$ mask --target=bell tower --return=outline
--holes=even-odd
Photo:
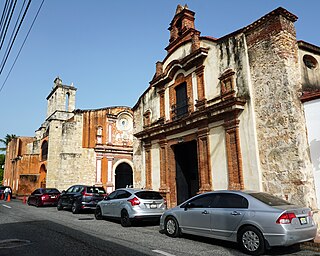
[[[170,31],[170,35],[169,44],[166,48],[168,54],[178,45],[186,41],[199,41],[200,32],[196,30],[195,29],[195,23],[194,25],[195,17],[195,12],[189,10],[187,5],[184,6],[178,5],[173,19],[170,24],[170,27],[167,29]]]
[[[54,116],[56,118],[64,120],[70,118],[70,113],[72,113],[75,109],[75,99],[76,91],[77,89],[72,85],[74,84],[68,85],[64,85],[62,84],[62,80],[58,77],[56,78],[55,78],[53,87],[51,93],[48,95],[47,100],[48,105],[47,110],[47,119]]]

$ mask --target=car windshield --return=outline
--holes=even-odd
[[[270,206],[274,206],[289,205],[293,205],[287,201],[286,201],[282,199],[269,194],[260,192],[261,193],[248,193],[248,194],[262,202]]]
[[[138,197],[142,199],[162,199],[162,197],[159,192],[151,191],[139,191],[141,192],[137,192],[134,194]]]
[[[93,193],[100,194],[104,194],[106,193],[103,187],[87,187],[87,193]]]
[[[51,188],[46,188],[48,189],[44,189],[43,193],[60,193],[57,189]]]

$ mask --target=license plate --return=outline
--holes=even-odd
[[[56,198],[56,196],[50,196],[50,198]]]
[[[150,208],[153,209],[157,208],[157,204],[150,204]]]
[[[305,217],[301,217],[299,218],[301,225],[307,224],[307,218]]]

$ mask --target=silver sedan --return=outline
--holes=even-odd
[[[127,188],[122,188],[114,191],[107,197],[103,200],[99,202],[96,208],[95,213],[95,218],[99,220],[104,218],[104,217],[120,219],[122,227],[128,227],[132,225],[132,221],[139,220],[155,220],[159,221],[160,217],[166,209],[165,201],[159,192],[155,191],[139,189]]]
[[[296,206],[286,201],[269,194],[261,192],[243,191],[233,191],[225,190],[205,193],[192,198],[174,208],[168,210],[161,216],[160,223],[160,229],[166,233],[169,237],[176,237],[183,233],[215,238],[229,241],[238,242],[244,252],[253,255],[259,255],[263,254],[265,250],[273,246],[286,246],[311,240],[316,236],[317,228],[309,208]]]

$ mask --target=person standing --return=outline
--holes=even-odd
[[[8,200],[8,196],[11,192],[11,189],[8,187],[6,187],[4,191],[5,196],[4,200],[7,201]]]

